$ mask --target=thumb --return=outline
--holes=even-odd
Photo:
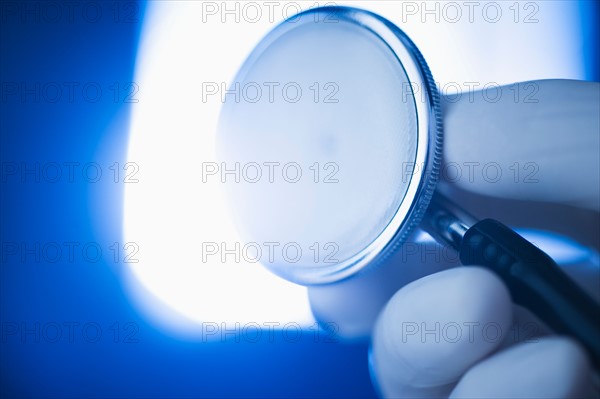
[[[411,282],[427,275],[441,271],[458,265],[458,257],[451,249],[441,246],[435,242],[423,239],[416,235],[409,240],[392,256],[379,267],[346,280],[333,284],[308,287],[308,294],[312,311],[316,319],[322,324],[333,324],[337,330],[335,335],[343,340],[367,340],[371,335],[372,329],[381,310],[392,296],[402,287]]]
[[[490,88],[482,91],[443,97],[445,137],[443,179],[471,192],[489,196],[525,200],[558,202],[600,211],[600,159],[598,155],[600,146],[600,83],[569,80],[542,80]]]

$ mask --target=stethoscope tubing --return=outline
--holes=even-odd
[[[438,241],[456,250],[463,266],[483,266],[493,271],[507,286],[514,302],[530,310],[557,333],[574,338],[587,350],[594,366],[600,369],[600,306],[572,280],[560,268],[549,255],[508,227],[496,220],[488,219],[478,221],[442,194],[435,193],[422,221],[422,227]]]

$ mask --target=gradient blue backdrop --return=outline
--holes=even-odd
[[[124,293],[120,277],[123,265],[114,262],[106,253],[96,265],[77,258],[73,263],[67,262],[65,253],[59,262],[36,261],[34,254],[14,255],[10,252],[11,244],[34,246],[36,242],[99,242],[105,250],[112,241],[121,242],[121,206],[123,187],[106,177],[93,184],[77,179],[71,184],[64,175],[56,184],[26,174],[24,183],[19,175],[8,175],[6,168],[23,163],[27,165],[70,162],[98,162],[106,173],[113,162],[125,163],[129,109],[122,92],[116,102],[109,88],[114,82],[124,85],[132,81],[137,43],[143,17],[143,2],[94,2],[101,7],[102,17],[95,23],[88,23],[76,7],[73,22],[66,14],[57,22],[51,22],[52,16],[36,15],[40,2],[18,2],[20,9],[15,15],[10,1],[2,3],[0,50],[0,80],[3,85],[0,116],[2,176],[1,195],[1,223],[2,261],[0,271],[0,306],[3,334],[0,338],[0,396],[4,398],[33,397],[286,397],[371,397],[375,395],[368,376],[367,345],[315,343],[309,334],[298,343],[238,342],[194,343],[173,339],[139,316]],[[27,94],[23,103],[20,95],[9,95],[12,81],[30,87],[51,82],[97,82],[103,90],[102,98],[96,103],[82,100],[81,91],[76,89],[73,103],[64,98],[54,103]],[[77,327],[72,344],[65,336],[54,344],[41,337],[37,343],[35,334],[8,334],[13,326],[31,328],[52,323],[97,323],[104,332],[98,343],[87,343]],[[588,80],[599,79],[597,8],[592,1],[581,6],[587,50],[582,56],[588,67]],[[115,344],[111,328],[117,322],[122,333],[126,322],[137,324],[136,342],[125,344],[123,334]]]

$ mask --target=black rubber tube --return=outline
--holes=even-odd
[[[596,368],[600,368],[600,306],[571,280],[547,254],[506,226],[495,220],[487,219],[476,223],[464,235],[460,248],[460,260],[465,265],[479,265],[487,267],[496,272],[508,287],[514,302],[530,310],[535,314],[557,333],[571,336],[577,340],[587,349]]]

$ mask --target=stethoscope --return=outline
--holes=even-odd
[[[240,70],[234,82],[244,97],[227,99],[223,106],[219,128],[220,153],[227,169],[227,162],[251,176],[227,185],[242,236],[255,243],[269,243],[269,248],[285,248],[282,256],[270,256],[261,262],[281,277],[303,285],[333,283],[382,263],[408,240],[417,227],[421,227],[438,241],[458,251],[462,264],[485,266],[495,272],[509,288],[514,302],[531,310],[558,333],[573,336],[588,350],[596,367],[600,365],[600,307],[572,282],[548,255],[506,226],[493,219],[477,221],[436,190],[441,164],[443,132],[439,95],[426,62],[413,42],[393,23],[371,12],[348,7],[322,7],[298,14],[273,29],[254,49]],[[415,88],[427,94],[417,96]]]

